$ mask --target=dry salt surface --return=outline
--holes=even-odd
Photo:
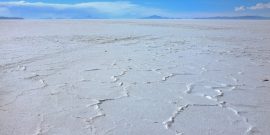
[[[49,20],[17,20],[15,21],[0,21],[0,135],[139,135],[270,135],[270,35],[270,21],[238,21],[200,20]]]

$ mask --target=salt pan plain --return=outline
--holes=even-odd
[[[211,20],[15,20],[6,21],[2,20],[0,24],[0,135],[7,135],[160,135],[269,135],[270,129],[270,21]]]

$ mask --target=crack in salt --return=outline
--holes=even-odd
[[[162,80],[162,81],[166,81],[170,78],[177,76],[186,75],[194,75],[190,73],[172,73],[168,75],[163,77]]]
[[[232,105],[231,105],[225,101],[221,101],[220,98],[224,96],[224,94],[222,90],[218,89],[219,88],[224,88],[228,87],[232,89],[231,90],[235,89],[235,86],[237,85],[225,85],[221,87],[212,87],[212,89],[214,89],[217,93],[217,94],[215,97],[207,96],[204,97],[210,100],[213,100],[217,102],[218,102],[219,106],[220,107],[225,108],[233,112],[237,117],[241,118],[243,122],[247,125],[248,125],[248,127],[245,134],[247,135],[254,131],[254,129],[255,127],[249,123],[249,121],[247,117],[241,115],[241,113],[239,111],[232,107]]]
[[[172,73],[167,76],[164,76],[162,79],[162,81],[168,81],[166,80],[176,75]]]
[[[102,69],[94,68],[96,69],[91,69],[83,70],[87,72],[93,71],[97,71]]]
[[[112,76],[111,75],[112,83],[115,83],[119,81],[119,77],[124,76],[127,72],[127,70],[122,71],[120,74]]]
[[[18,95],[16,95],[14,99],[11,101],[5,104],[1,105],[0,106],[1,108],[12,104],[16,102],[18,99],[18,98],[22,96],[26,93],[32,91],[34,91],[45,88],[49,85],[43,80],[39,80],[39,82],[44,86],[38,87],[40,88],[35,88],[21,91]]]
[[[219,100],[224,96],[224,92],[220,89],[226,88],[224,89],[230,88],[230,91],[235,89],[235,88],[240,85],[221,85],[223,86],[215,87],[209,87],[212,89],[217,93],[215,96],[210,96],[205,94],[195,93],[192,95],[198,95],[203,97],[209,100],[217,102],[218,103],[213,105],[207,104],[190,104],[190,106],[199,106],[203,107],[204,106],[208,107],[210,106],[226,108],[227,109],[234,113],[237,117],[241,118],[244,123],[248,126],[246,131],[245,134],[248,135],[258,131],[254,126],[250,124],[248,118],[241,115],[241,113],[237,110],[232,107],[232,105],[231,105],[225,101]],[[194,89],[194,84],[188,84],[186,85],[187,89],[185,92],[185,94],[191,94],[193,89]],[[166,128],[168,129],[174,121],[174,118],[176,117],[171,117],[168,122]],[[173,113],[177,115],[181,112],[181,109],[180,112],[178,110],[177,113]]]
[[[164,125],[166,129],[169,129],[172,125],[174,122],[176,117],[182,112],[190,106],[188,103],[187,105],[179,107],[177,109],[171,116],[170,118],[169,116],[169,119],[163,122],[163,126]]]
[[[42,135],[43,133],[43,131],[42,126],[45,121],[44,119],[44,115],[40,114],[37,116],[42,117],[39,119],[41,119],[37,129],[36,133],[32,134],[35,135]]]

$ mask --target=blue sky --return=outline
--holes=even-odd
[[[94,0],[28,0],[20,1],[12,0],[0,0],[0,16],[12,16],[28,18],[138,18],[147,16],[156,15],[171,17],[187,18],[200,17],[223,16],[257,15],[262,16],[270,16],[270,0],[104,0],[102,1]]]

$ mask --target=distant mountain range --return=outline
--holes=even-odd
[[[0,19],[23,19],[25,18],[17,17],[6,17],[0,16]]]
[[[270,17],[256,16],[236,16],[232,17],[228,16],[224,16],[210,17],[193,18],[173,18],[160,16],[156,15],[151,15],[153,16],[144,17],[139,19],[225,19],[223,20],[227,19],[230,20],[228,19],[235,20],[270,20]]]
[[[153,16],[144,17],[139,19],[172,19],[174,18],[164,17],[156,15],[151,15]]]
[[[216,16],[218,17],[213,17],[199,18],[193,18],[196,19],[229,19],[244,20],[269,20],[270,18],[270,17],[256,16],[236,16],[232,17],[224,16]]]

